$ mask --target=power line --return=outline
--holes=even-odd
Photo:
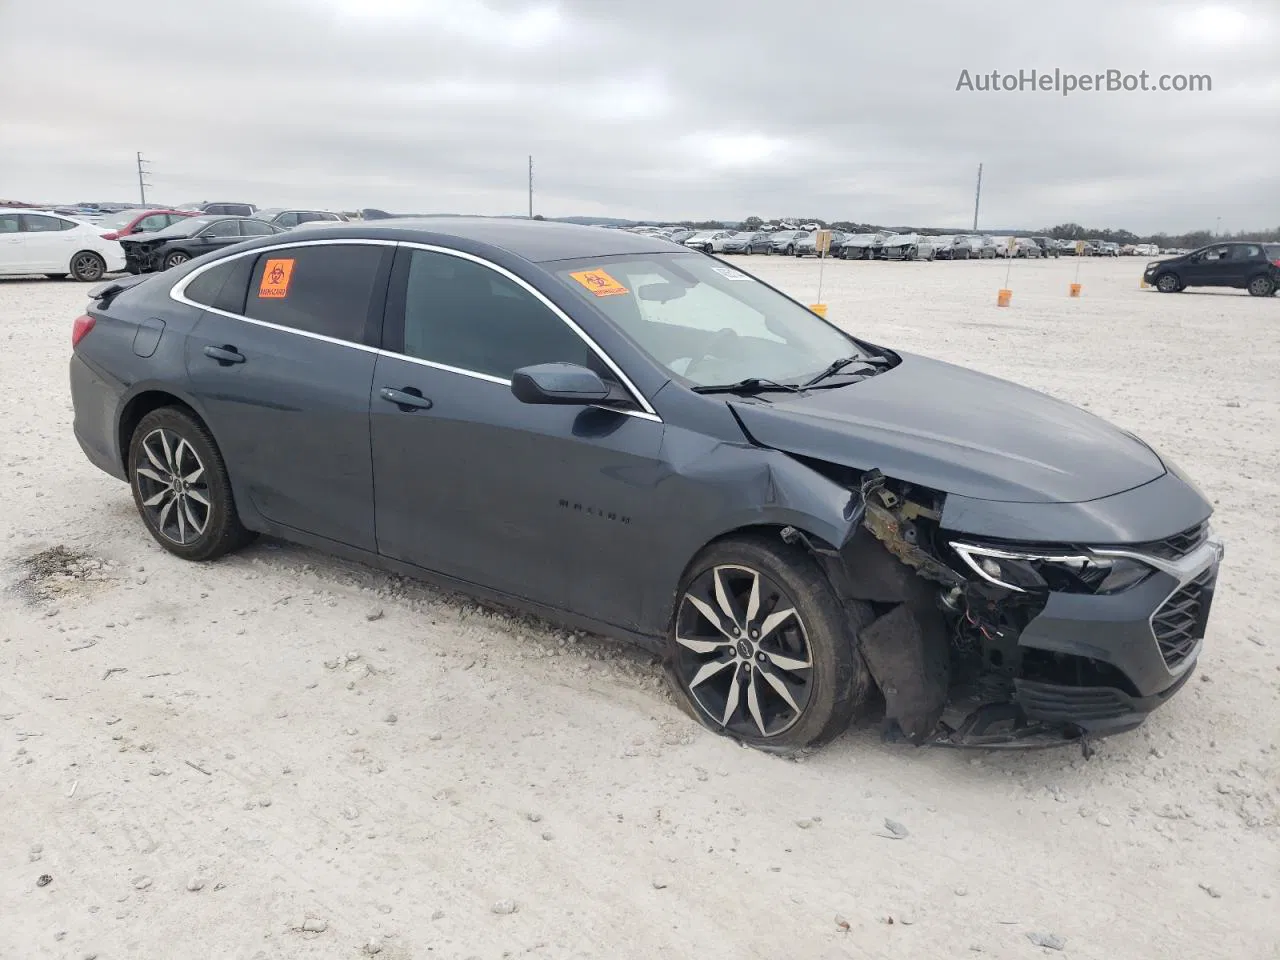
[[[137,171],[140,194],[140,202],[144,207],[146,204],[146,187],[152,185],[144,179],[144,173],[149,172],[144,168],[149,161],[145,161],[140,151],[136,155]]]
[[[978,223],[979,207],[981,190],[983,165],[980,163],[978,167],[974,214],[973,229],[976,234],[978,228]]]
[[[531,154],[528,158],[528,215],[531,220],[533,217],[533,159]]]

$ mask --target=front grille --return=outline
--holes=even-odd
[[[1203,635],[1212,593],[1214,569],[1209,568],[1179,589],[1163,604],[1152,618],[1152,626],[1162,655],[1167,666],[1171,669],[1178,667],[1192,651]]]
[[[1208,538],[1209,524],[1207,520],[1193,527],[1161,540],[1126,547],[1126,549],[1148,554],[1164,560],[1177,560],[1185,556],[1201,545]]]

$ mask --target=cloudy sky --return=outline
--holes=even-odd
[[[522,213],[526,208],[526,157],[534,155],[535,213],[670,219],[800,216],[959,227],[971,224],[976,167],[984,163],[982,225],[1036,227],[1068,221],[1140,231],[1259,228],[1280,225],[1280,4],[1277,0],[1002,2],[911,0],[306,0],[0,0],[0,197],[49,201],[136,200],[135,150],[151,161],[149,199],[170,203],[215,199],[347,209],[365,206],[416,212]],[[1209,74],[1211,92],[982,92],[955,89],[961,76],[1034,70],[1078,73]]]

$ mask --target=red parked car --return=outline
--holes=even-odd
[[[103,235],[105,239],[115,240],[134,234],[161,230],[175,222],[197,214],[199,211],[187,211],[164,209],[128,209],[103,218],[98,225],[108,231]]]

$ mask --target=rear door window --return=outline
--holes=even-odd
[[[20,228],[18,215],[14,214],[0,214],[0,234],[14,234],[19,232]]]
[[[372,343],[369,332],[377,326],[370,317],[376,300],[379,305],[385,292],[385,273],[393,248],[388,246],[361,244],[325,244],[272,250],[257,257],[248,288],[245,316],[307,333],[359,344]],[[375,288],[380,283],[380,294]]]
[[[53,216],[34,214],[22,214],[24,225],[26,232],[57,232],[71,229],[77,225],[72,221]]]

